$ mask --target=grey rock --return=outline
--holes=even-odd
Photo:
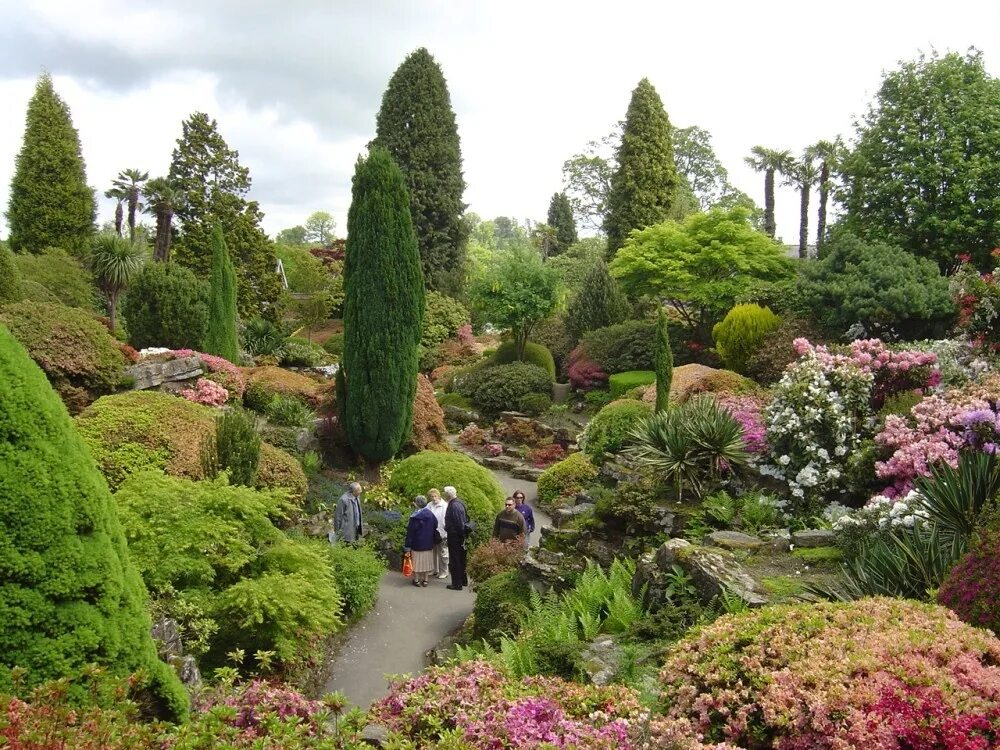
[[[478,413],[472,410],[453,405],[446,405],[442,407],[446,421],[464,426],[473,422],[478,423],[480,418]]]
[[[782,553],[787,553],[790,551],[791,537],[788,529],[780,529],[766,536],[765,538],[771,550]]]
[[[389,737],[388,730],[384,727],[374,724],[368,724],[362,731],[360,735],[360,740],[364,743],[376,748],[382,748]]]
[[[575,500],[575,504],[593,504],[593,500],[591,496],[584,492],[576,493]]]
[[[504,422],[520,422],[529,424],[535,433],[541,438],[553,438],[555,435],[555,430],[547,424],[518,412],[509,411],[507,412],[501,412],[499,416]]]
[[[315,429],[308,427],[298,429],[296,436],[296,446],[301,453],[305,453],[309,451],[319,451],[319,442]]]
[[[167,382],[187,380],[201,376],[203,372],[200,361],[196,356],[190,356],[163,362],[150,361],[137,363],[126,370],[126,375],[134,380],[133,389],[138,390],[143,390],[155,387]]]
[[[602,464],[599,471],[601,475],[617,482],[634,482],[640,479],[640,474],[635,466],[633,466],[624,456],[616,456],[613,460],[609,460]]]
[[[654,506],[652,510],[653,519],[651,532],[654,533],[662,532],[668,535],[672,535],[678,532],[678,518],[676,514],[669,509],[662,506]]]
[[[795,546],[805,548],[823,547],[835,545],[835,536],[832,530],[824,529],[813,529],[811,530],[796,531],[791,533],[791,543]]]
[[[520,464],[513,469],[511,473],[515,478],[533,482],[537,482],[543,471],[544,470],[525,464]]]
[[[174,656],[179,656],[183,654],[183,645],[177,621],[172,618],[163,617],[156,621],[151,628],[151,635],[156,643],[159,656],[164,659]]]
[[[572,383],[553,383],[552,392],[553,404],[563,404],[567,401],[572,389]]]
[[[600,686],[608,685],[614,678],[621,664],[623,651],[611,635],[602,635],[587,645],[581,655],[581,660],[584,670],[592,684]]]
[[[179,655],[167,657],[167,661],[174,669],[182,683],[187,687],[193,690],[199,689],[202,684],[202,680],[196,660],[191,656],[182,656]]]
[[[543,594],[553,589],[564,590],[570,586],[568,582],[563,573],[569,569],[582,570],[585,564],[576,556],[571,558],[562,553],[549,551],[543,548],[530,548],[520,564],[520,569],[533,588]]]
[[[594,503],[580,503],[581,504],[556,509],[552,514],[553,522],[556,526],[561,526],[570,520],[578,516],[592,513],[595,507]]]
[[[572,548],[578,543],[581,537],[581,531],[573,529],[562,529],[546,525],[541,527],[539,544],[547,550],[558,551]]]
[[[515,446],[505,446],[503,454],[519,460],[522,458],[521,450]]]
[[[714,531],[707,535],[706,541],[713,546],[720,547],[726,549],[746,550],[757,549],[766,546],[765,542],[757,537],[734,531]]]
[[[497,469],[510,472],[519,465],[518,461],[508,456],[492,456],[484,457],[481,463],[485,466],[492,469]]]

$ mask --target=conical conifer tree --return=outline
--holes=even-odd
[[[27,690],[45,680],[69,677],[73,686],[87,665],[95,663],[122,677],[142,668],[149,674],[151,690],[163,715],[179,717],[187,712],[188,697],[170,667],[159,661],[151,637],[144,585],[128,554],[126,543],[107,484],[72,424],[64,406],[42,372],[6,329],[0,326],[0,578],[0,693],[14,690],[13,667],[28,670],[17,690]]]
[[[606,263],[599,261],[590,270],[584,278],[579,291],[567,308],[566,321],[567,330],[575,340],[579,340],[586,332],[625,321],[629,314],[629,306],[627,300],[609,271]]]
[[[628,108],[621,142],[617,150],[617,169],[612,175],[604,227],[608,240],[608,254],[611,258],[624,243],[631,231],[660,223],[668,218],[680,182],[675,163],[672,144],[672,128],[659,95],[648,79],[643,78],[634,91]]]
[[[420,258],[410,215],[410,203],[402,173],[386,149],[373,147],[367,159],[359,160],[353,182],[352,203],[349,211],[344,278],[345,295],[344,312],[345,337],[342,365],[346,395],[342,412],[346,433],[353,448],[372,463],[389,459],[401,449],[411,430],[424,305],[424,289]]]
[[[21,279],[19,270],[7,244],[0,242],[0,306],[7,303],[20,301],[22,297]]]
[[[656,412],[666,411],[670,404],[670,392],[672,383],[673,367],[673,356],[670,344],[668,321],[665,310],[661,307],[658,314],[656,333],[655,366],[656,378],[656,397],[655,408]]]
[[[69,108],[55,91],[50,75],[44,74],[39,77],[34,94],[28,105],[23,145],[16,159],[7,213],[10,247],[16,253],[38,253],[49,247],[58,247],[78,255],[84,254],[94,231],[96,205],[93,190],[88,186],[78,133],[72,123]]]
[[[424,47],[409,55],[392,76],[382,100],[376,123],[376,137],[372,144],[386,148],[403,173],[410,200],[412,221],[419,245],[423,274],[428,288],[455,296],[463,286],[462,272],[467,232],[462,217],[466,206],[462,199],[465,187],[462,171],[460,142],[446,81],[439,65]]]
[[[553,195],[548,209],[547,224],[555,229],[556,242],[549,255],[560,254],[579,239],[571,205],[565,193],[560,192]]]
[[[212,267],[210,281],[209,314],[208,328],[204,345],[204,351],[224,358],[232,362],[239,361],[239,345],[236,327],[237,305],[237,281],[221,227],[217,224],[213,229],[211,238],[212,252]]]

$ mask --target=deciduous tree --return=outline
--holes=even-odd
[[[327,246],[335,237],[335,221],[330,213],[323,211],[315,211],[306,220],[304,228],[305,230],[304,237],[306,241],[317,243],[323,246]]]

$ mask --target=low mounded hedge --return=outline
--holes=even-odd
[[[584,490],[598,475],[598,470],[584,453],[575,453],[545,470],[540,476],[537,483],[538,501],[544,507],[552,507],[560,498],[572,496]]]
[[[548,348],[541,344],[530,342],[526,342],[522,361],[542,368],[548,373],[551,380],[555,380],[556,374],[556,367],[553,355]],[[508,364],[518,361],[515,357],[516,353],[514,341],[509,341],[502,344],[491,357],[491,364],[496,365]]]
[[[780,325],[781,319],[769,308],[754,304],[739,304],[730,309],[724,318],[714,326],[712,333],[718,353],[730,369],[737,371],[743,371],[749,358],[759,350],[765,337]]]
[[[624,372],[614,374],[609,377],[609,390],[613,399],[618,399],[634,388],[655,383],[656,379],[656,375],[654,371],[644,370],[637,370]]]
[[[247,389],[252,392],[251,398],[263,400],[265,409],[267,399],[276,395],[289,396],[298,399],[314,410],[320,406],[329,387],[324,388],[320,383],[305,375],[275,366],[266,366],[243,370],[248,383]],[[248,408],[258,409],[259,404],[248,404]]]
[[[528,611],[530,587],[521,577],[515,569],[489,577],[478,586],[473,612],[474,616],[472,634],[475,639],[483,639],[494,645],[498,644],[501,634],[514,638],[520,632],[522,616]]]
[[[653,413],[649,404],[639,401],[629,399],[611,402],[602,408],[588,424],[581,438],[581,449],[595,461],[600,461],[607,455],[617,453],[623,448],[631,430]]]
[[[303,500],[308,488],[308,480],[299,461],[288,453],[266,443],[262,443],[255,484],[258,489],[281,489],[287,492],[292,500],[298,503]]]
[[[470,399],[474,406],[486,413],[494,414],[504,411],[517,410],[522,397],[530,393],[551,393],[552,381],[547,371],[537,366],[521,362],[509,364],[477,368],[455,379],[455,390],[461,395]]]
[[[100,308],[93,276],[78,260],[63,250],[56,248],[47,248],[40,254],[28,253],[15,255],[15,262],[21,275],[23,299],[41,302],[52,302],[83,309],[89,312],[97,312]]]

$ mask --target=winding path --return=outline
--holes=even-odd
[[[353,627],[331,667],[331,677],[326,685],[326,692],[341,691],[350,703],[364,709],[386,694],[389,675],[418,673],[426,666],[425,654],[443,638],[459,629],[472,610],[476,596],[467,588],[459,592],[446,589],[449,580],[432,579],[427,588],[415,588],[399,571],[390,571],[383,575],[375,607]],[[551,524],[551,519],[536,507],[536,483],[517,479],[502,471],[491,470],[509,495],[515,488],[522,490],[534,510],[537,529],[530,543],[537,545],[540,527]]]

